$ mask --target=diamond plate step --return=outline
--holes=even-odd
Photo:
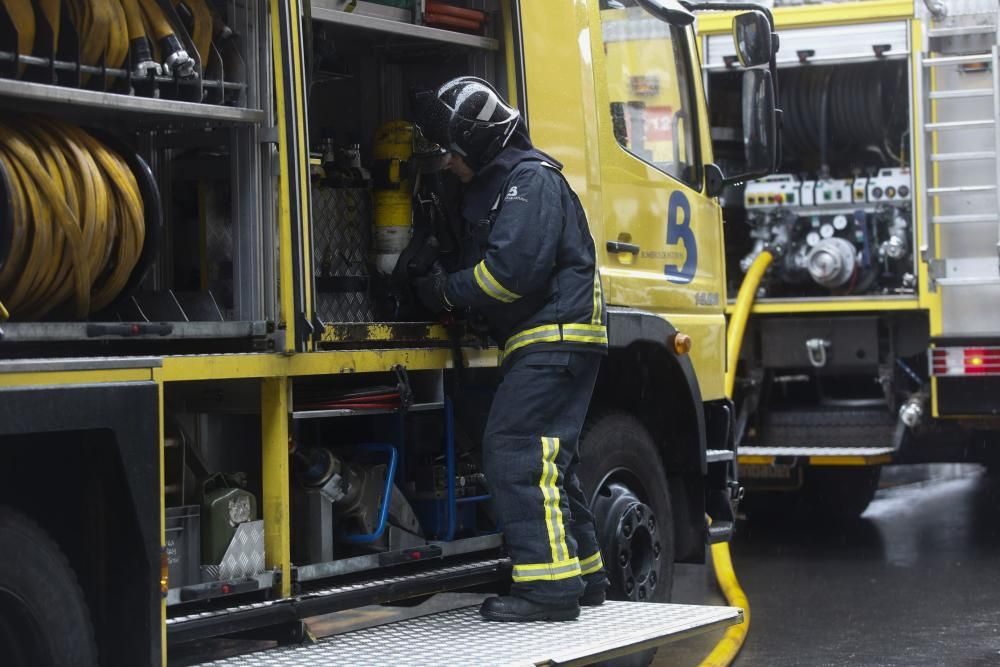
[[[261,601],[227,608],[201,611],[167,619],[168,641],[173,644],[262,628],[322,614],[373,604],[378,604],[465,587],[494,582],[502,574],[508,572],[509,562],[506,558],[480,561],[432,568],[415,573],[354,581],[327,588],[312,590],[287,599]]]
[[[485,621],[474,607],[444,612],[337,635],[308,646],[282,647],[203,664],[208,665],[242,667],[300,667],[324,665],[387,665],[413,667],[504,665],[583,665],[639,651],[743,621],[743,610],[738,608],[610,601],[599,607],[584,607],[578,620],[570,623],[500,623]]]
[[[890,462],[895,450],[891,447],[801,447],[779,446],[742,446],[739,451],[738,460],[741,465],[767,465],[777,463],[790,463],[798,459],[807,459],[810,465],[874,465]]]
[[[706,452],[706,463],[713,463],[733,460],[734,456],[734,452],[732,450],[712,449],[708,449]]]

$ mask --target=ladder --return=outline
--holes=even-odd
[[[924,16],[923,48],[917,54],[919,75],[915,82],[926,149],[921,178],[925,204],[921,219],[921,260],[928,264],[930,291],[942,290],[942,305],[946,301],[943,329],[957,328],[963,309],[982,307],[983,289],[1000,292],[1000,132],[996,131],[1000,114],[1000,66],[1000,38],[996,0],[961,0],[945,3],[947,16]],[[962,288],[980,288],[975,292]]]

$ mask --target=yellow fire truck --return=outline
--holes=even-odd
[[[875,0],[776,7],[773,14],[781,36],[779,105],[783,111],[783,172],[725,192],[726,248],[730,296],[758,254],[771,252],[775,259],[758,292],[739,369],[737,435],[741,476],[748,486],[748,512],[793,509],[852,519],[864,511],[877,488],[881,464],[892,462],[971,461],[997,466],[998,363],[997,156],[1000,97],[997,92],[997,2]],[[725,94],[736,60],[723,14],[700,18],[704,75],[713,109],[721,104],[712,87]],[[792,503],[783,492],[794,491],[801,502]],[[724,140],[725,129],[713,130],[713,137]]]
[[[571,634],[542,626],[497,629],[463,609],[436,616],[416,629],[405,623],[258,656],[263,664],[399,664],[401,657],[436,665],[445,654],[466,665],[481,659],[574,664],[649,648],[690,632],[741,622],[740,608],[632,604],[669,601],[675,562],[703,562],[706,544],[728,540],[737,496],[731,404],[725,393],[725,263],[720,195],[726,185],[772,172],[777,145],[772,28],[767,12],[746,12],[736,22],[744,71],[732,89],[740,100],[713,121],[746,138],[722,170],[715,161],[691,8],[672,0],[506,0],[362,2],[351,0],[6,0],[0,7],[0,298],[0,649],[5,665],[153,665],[198,640],[223,636],[298,642],[306,639],[303,617],[468,588],[498,590],[510,577],[480,460],[480,437],[504,341],[484,340],[474,319],[430,322],[392,273],[418,226],[452,224],[443,181],[421,164],[432,152],[411,123],[413,95],[464,73],[490,80],[521,109],[536,143],[560,159],[591,220],[609,312],[608,348],[582,444],[585,477],[616,601],[584,614]]]

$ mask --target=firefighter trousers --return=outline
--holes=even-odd
[[[505,371],[491,407],[484,437],[484,468],[513,565],[512,594],[540,603],[561,605],[575,603],[586,588],[606,588],[608,583],[596,537],[594,519],[576,473],[580,464],[578,445],[602,357],[596,353],[569,351],[531,351],[506,362]]]

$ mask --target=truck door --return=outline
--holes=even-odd
[[[600,145],[604,235],[603,273],[607,302],[672,313],[716,311],[721,319],[722,286],[720,209],[714,200],[702,195],[704,172],[700,136],[698,72],[692,46],[693,31],[659,21],[631,0],[601,0],[591,35]]]

